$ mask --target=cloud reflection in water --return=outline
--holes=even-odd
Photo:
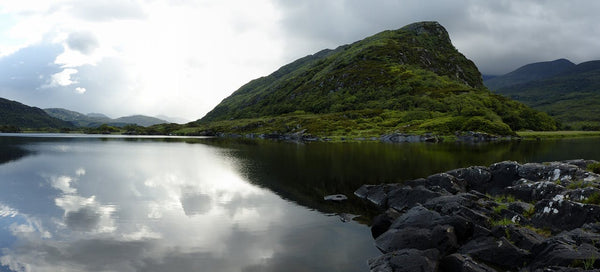
[[[354,224],[343,224],[333,217],[328,217],[286,201],[269,191],[255,186],[245,180],[240,170],[243,163],[218,148],[197,144],[113,141],[102,142],[89,140],[83,142],[57,143],[48,142],[33,146],[37,154],[0,166],[0,180],[38,179],[36,183],[42,188],[35,199],[21,200],[4,196],[10,193],[26,195],[26,187],[18,187],[22,191],[0,192],[0,201],[7,200],[1,213],[22,218],[13,222],[16,227],[10,232],[17,240],[2,250],[1,264],[17,271],[196,271],[280,271],[294,267],[311,271],[334,267],[343,267],[345,271],[363,271],[365,259],[355,258],[364,255],[364,246],[357,246],[357,242],[371,244],[367,228]],[[26,201],[34,201],[37,206],[32,209],[21,209]],[[11,216],[3,216],[0,220],[10,221]],[[29,169],[28,173],[13,169]]]

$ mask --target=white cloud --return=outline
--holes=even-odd
[[[68,176],[59,176],[57,177],[53,177],[50,179],[52,187],[53,187],[60,190],[64,193],[75,193],[76,189],[70,186],[74,179]]]
[[[75,90],[77,93],[82,94],[86,92],[86,89],[82,87],[76,87]]]
[[[68,68],[63,70],[63,71],[52,75],[50,79],[50,82],[45,85],[42,86],[42,88],[49,88],[63,86],[68,86],[73,84],[78,83],[77,81],[72,79],[71,76],[79,72],[76,69]]]
[[[157,0],[53,0],[22,0],[0,2],[0,57],[10,55],[20,48],[62,46],[62,52],[52,56],[54,66],[65,70],[48,72],[48,65],[39,68],[46,71],[38,76],[49,81],[42,87],[58,91],[45,93],[43,98],[32,95],[24,103],[39,106],[65,107],[73,110],[102,112],[113,116],[136,114],[180,116],[192,120],[200,118],[224,98],[250,80],[267,75],[291,61],[326,48],[331,48],[358,40],[386,29],[396,29],[416,21],[437,20],[447,28],[456,47],[479,66],[484,73],[507,72],[528,62],[548,60],[564,57],[576,62],[597,59],[600,40],[594,38],[600,34],[595,18],[600,2],[592,1],[573,5],[557,0],[524,2],[459,0],[455,2],[440,1],[414,2],[398,0],[375,0],[367,2],[339,0],[325,2],[316,0],[294,1],[275,0],[179,1]],[[103,90],[94,96],[90,91],[84,96],[63,89],[78,82],[89,89]],[[33,89],[25,85],[20,91],[16,87],[12,97],[26,97],[17,93]],[[79,73],[77,80],[72,78],[75,70]]]

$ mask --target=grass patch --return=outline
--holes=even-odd
[[[518,131],[517,134],[524,139],[553,139],[570,138],[593,137],[600,137],[600,131]]]
[[[503,218],[498,220],[493,220],[489,223],[493,226],[503,226],[514,225],[515,223],[511,220],[507,218]]]
[[[583,199],[582,203],[587,204],[589,204],[600,205],[600,193],[598,192],[594,192],[594,193],[584,200]]]
[[[551,236],[552,233],[551,232],[549,229],[543,229],[537,228],[531,225],[526,225],[522,226],[524,227],[535,232],[540,235],[547,238]]]
[[[507,209],[509,207],[505,204],[499,204],[499,205],[493,208],[493,213],[495,214],[499,214],[497,215],[501,214],[502,211]]]
[[[500,195],[492,196],[488,194],[485,195],[490,198],[496,202],[501,203],[511,203],[517,201],[515,197],[511,195]]]
[[[587,170],[593,172],[597,174],[600,174],[600,162],[596,163],[594,163],[587,166]]]
[[[527,210],[523,212],[523,216],[530,219],[533,215],[535,212],[535,208],[534,206],[530,206],[532,207]]]
[[[592,183],[588,183],[581,180],[579,180],[577,181],[572,182],[566,187],[569,189],[574,189],[583,188],[592,187],[593,185]]]

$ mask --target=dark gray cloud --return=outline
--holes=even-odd
[[[195,193],[189,193],[185,192],[182,196],[180,200],[185,214],[188,216],[199,215],[209,212],[212,206],[212,201],[211,197],[207,194]]]
[[[97,39],[93,33],[89,32],[74,32],[69,35],[66,41],[70,49],[76,50],[86,55],[93,53],[93,51],[99,47],[99,43]]]
[[[304,1],[276,0],[277,5],[283,12],[281,23],[285,33],[290,36],[288,46],[290,50],[286,58],[292,59],[316,52],[321,49],[335,47],[345,43],[349,43],[388,29],[396,29],[413,22],[434,20],[439,22],[446,27],[456,47],[464,54],[475,62],[483,73],[495,74],[508,72],[522,65],[532,62],[567,58],[576,63],[600,58],[600,40],[594,37],[600,36],[600,26],[597,22],[597,12],[600,8],[600,1],[584,1],[574,2],[553,0],[549,1],[481,1],[469,0],[447,1],[417,1],[383,0],[366,1],[350,0],[323,1],[313,0]]]
[[[101,214],[93,208],[89,207],[84,207],[76,211],[68,212],[65,216],[65,222],[68,227],[73,230],[82,231],[91,231],[95,229],[98,225],[100,221]]]

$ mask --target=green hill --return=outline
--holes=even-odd
[[[456,131],[478,131],[506,135],[520,129],[549,130],[555,129],[554,121],[545,114],[533,110],[522,104],[491,93],[483,84],[481,75],[475,65],[458,51],[452,44],[446,30],[436,22],[420,22],[392,31],[385,31],[349,45],[341,46],[334,50],[324,50],[297,60],[281,68],[270,75],[251,81],[226,98],[203,118],[189,125],[197,127],[191,129],[233,133],[257,133],[275,130],[279,133],[294,133],[303,132],[321,136],[341,135],[374,136],[392,132],[452,134]]]
[[[95,113],[86,115],[81,113],[60,108],[48,108],[43,110],[49,115],[62,120],[70,122],[79,127],[97,127],[103,124],[107,124],[113,126],[122,127],[130,124],[134,124],[145,127],[159,124],[168,123],[168,122],[157,118],[141,115],[135,115],[117,118],[118,119],[112,119],[102,114]]]
[[[0,98],[0,131],[16,131],[22,129],[45,129],[52,128],[50,129],[70,128],[74,126],[71,123],[52,117],[47,114],[42,110],[38,108],[25,105],[18,102]]]
[[[558,59],[558,60],[534,63],[523,66],[507,74],[491,78],[487,80],[484,79],[484,84],[491,90],[497,90],[509,86],[526,83],[532,81],[546,79],[566,71],[574,67],[576,65],[567,59]]]
[[[546,112],[561,122],[565,129],[600,130],[600,61],[591,61],[576,65],[556,75],[545,79],[532,81],[522,84],[511,85],[498,89],[497,93],[501,94],[522,102],[536,109]]]

